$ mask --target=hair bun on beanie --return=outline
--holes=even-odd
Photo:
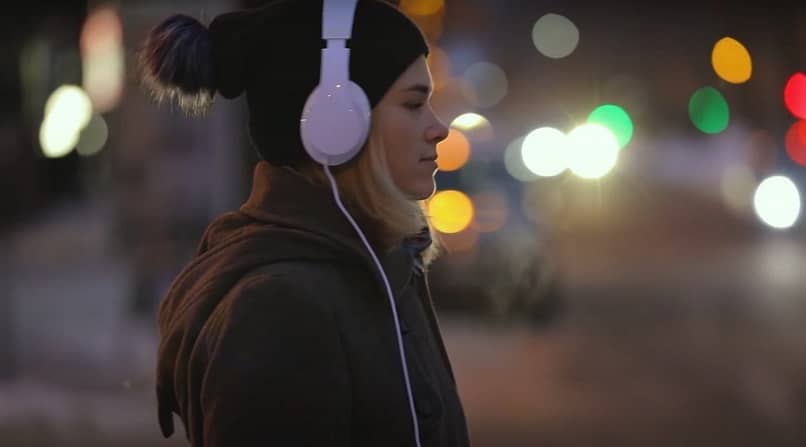
[[[207,111],[212,102],[217,89],[215,65],[210,31],[197,20],[186,15],[178,14],[169,17],[152,29],[139,53],[139,61],[143,83],[158,103],[166,101],[178,104],[183,111],[190,114],[202,114]]]

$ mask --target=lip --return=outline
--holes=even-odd
[[[437,155],[433,155],[433,156],[422,158],[421,157],[420,161],[429,162],[434,162],[438,159]]]

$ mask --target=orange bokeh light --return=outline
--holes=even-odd
[[[470,156],[471,149],[469,141],[465,135],[459,129],[451,128],[449,131],[448,137],[437,145],[437,151],[438,157],[437,162],[439,170],[444,171],[454,171],[460,169],[466,164]]]
[[[445,5],[444,0],[400,0],[399,9],[408,14],[419,16],[427,16],[435,14],[443,9]]]

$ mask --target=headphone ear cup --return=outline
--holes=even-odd
[[[318,85],[309,96],[304,106],[300,126],[300,132],[303,145],[310,156],[319,163],[333,166],[345,163],[359,153],[367,138],[370,126],[370,106],[367,96],[359,86],[350,80],[330,86]]]

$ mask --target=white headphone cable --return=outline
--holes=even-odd
[[[334,197],[339,208],[352,225],[368,250],[377,267],[380,272],[386,288],[395,322],[398,344],[409,402],[409,406],[414,427],[416,446],[420,447],[419,428],[414,405],[414,401],[408,371],[408,366],[405,358],[400,327],[396,308],[390,284],[383,268],[374,251],[356,222],[343,205],[338,192],[338,187],[329,169],[329,165],[323,165],[326,174],[331,184]]]

